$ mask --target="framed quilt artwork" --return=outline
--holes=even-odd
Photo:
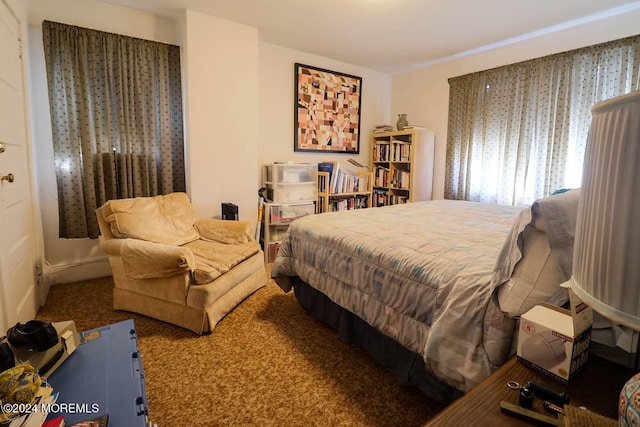
[[[309,151],[347,153],[359,153],[360,119],[362,77],[354,76],[296,63],[295,68],[294,147],[294,151]]]

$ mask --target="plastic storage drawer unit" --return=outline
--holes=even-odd
[[[265,207],[263,244],[265,257],[265,262],[273,262],[279,250],[281,240],[285,238],[290,224],[295,220],[302,217],[315,214],[315,202],[304,202],[302,203],[266,203]]]
[[[288,224],[296,219],[307,215],[311,215],[315,213],[315,205],[307,203],[305,204],[286,204],[280,205],[272,204],[268,204],[270,224]]]
[[[277,163],[264,165],[263,172],[263,183],[267,190],[266,197],[269,201],[276,202],[290,202],[315,201],[317,197],[317,164],[295,163]]]
[[[294,164],[277,163],[265,165],[263,181],[275,184],[290,183],[297,183],[316,182],[317,178],[317,164],[310,164],[298,163]]]

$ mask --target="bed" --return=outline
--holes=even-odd
[[[430,396],[447,403],[472,388],[506,361],[514,353],[515,327],[518,316],[534,305],[544,301],[560,304],[566,301],[566,291],[558,285],[570,277],[571,258],[579,189],[543,199],[526,208],[447,200],[439,200],[368,209],[326,213],[300,218],[292,223],[272,267],[271,276],[286,293],[293,290],[300,304],[313,316],[337,328],[343,338],[362,346],[377,360],[393,371],[400,381],[414,385]]]

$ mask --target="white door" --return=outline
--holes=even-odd
[[[0,311],[0,336],[18,321],[22,322],[34,318],[38,307],[34,273],[36,252],[33,216],[34,210],[31,181],[29,173],[23,79],[23,73],[20,42],[20,24],[3,0],[0,4],[0,194]]]

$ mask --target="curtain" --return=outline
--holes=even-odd
[[[170,45],[46,21],[43,24],[43,40],[48,82],[59,211],[59,236],[65,238],[98,238],[99,232],[95,209],[110,199],[156,195],[185,190],[184,148],[179,47]]]
[[[445,198],[514,205],[526,205],[559,189],[580,187],[585,148],[591,116],[590,109],[594,103],[618,95],[639,89],[640,53],[640,35],[449,79],[450,89],[445,184]]]

